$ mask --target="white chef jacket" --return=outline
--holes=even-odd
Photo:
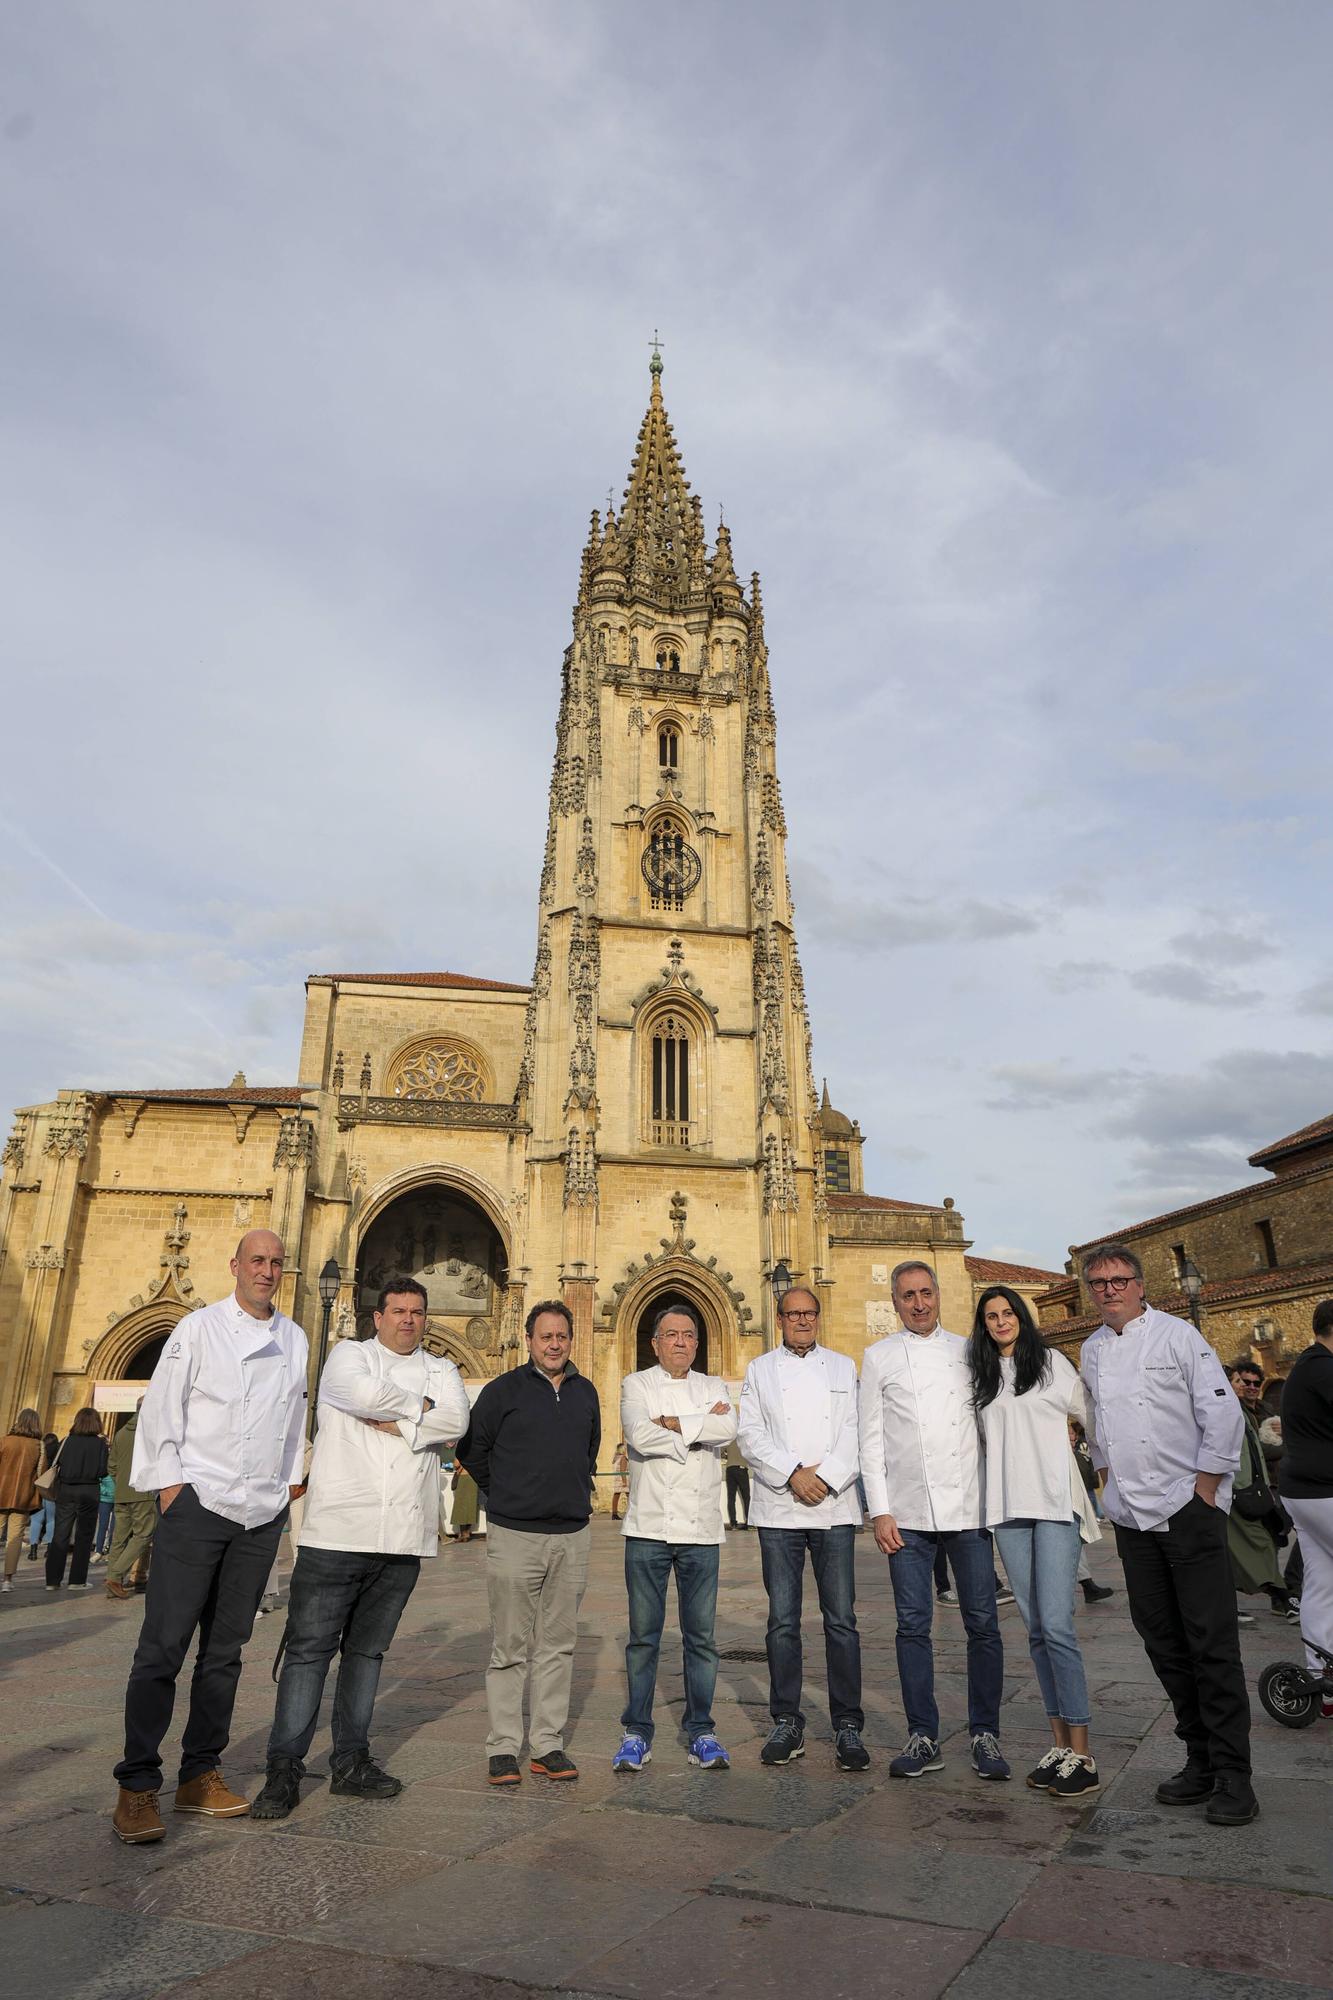
[[[301,1531],[301,1545],[362,1553],[436,1555],[438,1544],[440,1497],[440,1447],[461,1437],[468,1427],[471,1406],[456,1364],[421,1347],[401,1357],[374,1337],[364,1341],[345,1339],[333,1348],[318,1388],[319,1422]],[[397,1434],[375,1431],[362,1418],[397,1422]]]
[[[139,1492],[156,1492],[170,1485],[190,1484],[205,1508],[248,1529],[270,1522],[288,1506],[290,1485],[299,1483],[305,1421],[308,1344],[303,1330],[280,1312],[260,1321],[242,1309],[234,1295],[186,1315],[171,1333],[155,1367],[138,1417],[130,1483]]]
[[[1221,1474],[1215,1504],[1228,1513],[1244,1435],[1244,1414],[1211,1347],[1190,1323],[1149,1306],[1119,1334],[1105,1325],[1089,1337],[1081,1352],[1081,1372],[1093,1403],[1093,1425],[1089,1437],[1095,1464],[1107,1473],[1102,1499],[1104,1511],[1116,1523],[1142,1530],[1160,1530],[1194,1495],[1196,1473]]]
[[[950,1532],[982,1526],[979,1434],[974,1414],[965,1340],[938,1327],[927,1337],[900,1330],[870,1345],[863,1358],[860,1397],[861,1472],[870,1517],[888,1513],[899,1526],[923,1532]]]
[[[678,1544],[719,1545],[724,1538],[721,1498],[723,1461],[727,1444],[736,1437],[737,1421],[724,1381],[689,1370],[681,1381],[674,1381],[663,1367],[657,1365],[626,1377],[622,1385],[621,1422],[629,1460],[629,1499],[623,1530],[624,1536]],[[680,1436],[654,1422],[661,1415],[675,1415],[681,1423]],[[726,1415],[711,1414],[716,1403],[726,1404]]]
[[[747,1369],[740,1400],[738,1444],[754,1475],[749,1519],[756,1528],[820,1529],[861,1522],[862,1512],[857,1491],[857,1416],[855,1363],[848,1357],[816,1343],[803,1358],[783,1344],[753,1359]],[[795,1468],[812,1463],[831,1492],[812,1507],[797,1500],[786,1484]],[[817,1413],[823,1424],[822,1440],[816,1433],[812,1419]]]
[[[1067,1420],[1073,1416],[1090,1432],[1091,1413],[1085,1388],[1071,1362],[1058,1350],[1049,1350],[1049,1376],[1019,1396],[1014,1393],[1015,1365],[1012,1358],[1000,1357],[1001,1384],[998,1394],[980,1413],[984,1450],[985,1524],[991,1528],[1012,1520],[1078,1521],[1082,1541],[1100,1540],[1100,1529],[1070,1444]]]

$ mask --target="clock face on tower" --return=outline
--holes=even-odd
[[[653,825],[642,859],[642,871],[651,893],[651,906],[655,909],[680,910],[701,879],[702,867],[700,856],[686,838],[682,823],[667,816]]]

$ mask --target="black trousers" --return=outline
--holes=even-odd
[[[269,1523],[248,1530],[205,1508],[188,1484],[159,1518],[153,1544],[143,1628],[130,1673],[125,1700],[125,1755],[114,1771],[119,1784],[132,1791],[158,1790],[162,1774],[160,1747],[172,1720],[176,1681],[197,1629],[200,1640],[191,1684],[189,1713],[182,1741],[178,1783],[183,1784],[218,1766],[228,1740],[243,1647],[249,1638],[286,1517],[286,1508]]]
[[[55,1498],[56,1513],[54,1533],[46,1555],[45,1582],[59,1586],[63,1579],[67,1556],[70,1569],[69,1580],[71,1585],[81,1585],[87,1582],[90,1559],[97,1521],[100,1490],[98,1483],[71,1485],[58,1483]],[[74,1549],[70,1557],[71,1540]]]
[[[1235,1593],[1227,1544],[1227,1514],[1195,1496],[1157,1533],[1116,1525],[1116,1540],[1124,1571],[1131,1618],[1176,1715],[1176,1732],[1193,1758],[1215,1771],[1250,1772],[1250,1708],[1238,1637]]]
[[[744,1523],[748,1525],[750,1506],[750,1483],[748,1466],[726,1466],[725,1479],[729,1525],[737,1526],[737,1498],[741,1499],[744,1512]]]

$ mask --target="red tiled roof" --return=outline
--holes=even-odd
[[[971,1276],[985,1283],[1018,1282],[1052,1284],[1060,1281],[1064,1274],[1039,1267],[1032,1267],[968,1255],[964,1258],[965,1265]]]
[[[927,1204],[871,1195],[861,1192],[847,1193],[829,1193],[827,1198],[830,1209],[845,1211],[868,1210],[883,1210],[933,1212],[939,1208],[939,1204]]]
[[[118,1099],[152,1101],[176,1101],[253,1104],[262,1106],[299,1105],[310,1087],[294,1086],[245,1086],[214,1088],[184,1088],[119,1089],[109,1090],[99,1094]]]
[[[1333,1114],[1329,1114],[1285,1137],[1272,1142],[1249,1157],[1248,1163],[1253,1166],[1263,1167],[1280,1158],[1324,1141],[1333,1141]]]
[[[530,990],[526,985],[449,972],[377,972],[373,973],[342,973],[319,975],[336,984],[388,984],[458,989],[475,989],[522,993]]]

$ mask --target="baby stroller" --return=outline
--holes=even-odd
[[[1275,1662],[1264,1669],[1259,1678],[1258,1691],[1261,1703],[1269,1716],[1285,1727],[1297,1729],[1310,1725],[1323,1713],[1329,1713],[1328,1704],[1333,1704],[1333,1654],[1316,1645],[1311,1646],[1323,1663],[1321,1673],[1292,1662]]]

